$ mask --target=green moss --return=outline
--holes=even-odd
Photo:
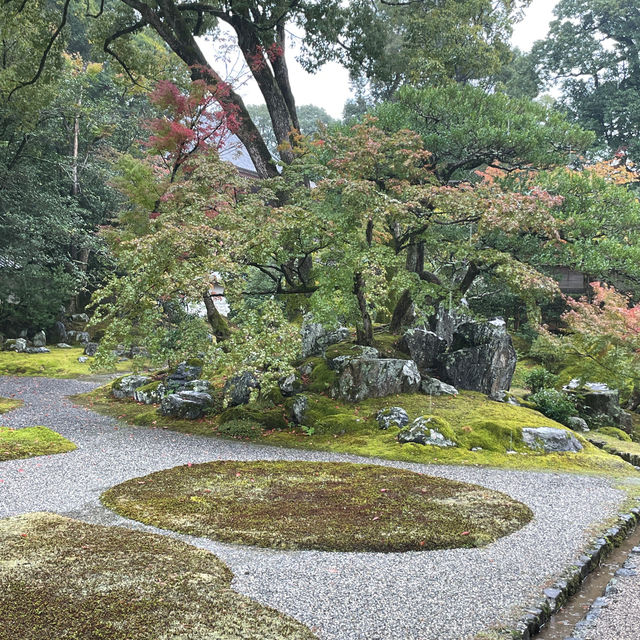
[[[629,434],[618,428],[614,427],[602,427],[595,432],[601,434],[607,435],[622,441],[631,442],[632,440]]]
[[[283,405],[278,405],[274,406],[269,403],[262,403],[258,402],[247,405],[241,405],[225,409],[219,415],[217,422],[221,424],[232,421],[249,421],[260,424],[269,429],[281,429],[287,427],[289,416]]]
[[[338,413],[333,415],[326,416],[318,420],[305,421],[307,425],[314,428],[314,432],[320,434],[340,434],[362,432],[366,426],[363,419],[351,414]]]
[[[401,469],[359,464],[274,461],[243,462],[225,461],[173,468],[125,482],[105,492],[102,497],[104,504],[123,515],[155,526],[229,542],[281,548],[385,552],[483,546],[518,529],[532,519],[530,508],[506,495],[480,486],[431,477]]]
[[[151,392],[156,391],[161,384],[162,384],[162,380],[156,380],[137,388],[136,391],[148,393]],[[117,387],[113,387],[113,383],[111,388],[119,388]],[[123,378],[119,378],[120,381]]]
[[[193,367],[203,367],[204,365],[204,361],[200,358],[191,358],[186,361],[186,365]]]
[[[0,414],[5,413],[19,407],[23,405],[23,403],[21,400],[9,398],[4,398],[0,397]]]
[[[255,437],[261,435],[264,426],[257,422],[249,420],[232,420],[223,423],[218,426],[216,431],[218,434],[234,438],[242,438],[242,439]]]
[[[64,638],[68,640],[157,640],[161,638],[260,638],[266,640],[311,640],[315,637],[308,628],[297,621],[232,590],[230,586],[234,574],[213,554],[167,537],[120,528],[92,525],[51,514],[36,513],[0,520],[0,563],[2,567],[2,592],[0,596],[0,640],[41,640],[45,638]]]
[[[388,333],[374,333],[374,347],[377,348],[381,356],[387,358],[406,358],[406,354],[401,351],[398,347],[398,341],[400,336]]]
[[[326,361],[322,360],[317,364],[315,365],[311,373],[307,388],[311,393],[323,393],[328,391],[335,383],[337,376],[336,372],[329,368]]]
[[[50,353],[34,354],[29,354],[4,351],[0,351],[0,371],[3,375],[26,376],[42,376],[54,378],[76,378],[91,375],[95,372],[90,368],[93,358],[89,357],[85,363],[78,362],[78,358],[83,355],[83,349],[79,347],[67,349],[59,349],[55,347],[50,347]],[[101,373],[111,373],[115,371],[128,371],[131,367],[129,360],[118,364],[114,370],[105,370]]]
[[[255,439],[259,443],[313,450],[324,450],[420,463],[465,464],[520,469],[560,471],[640,477],[636,470],[627,462],[596,447],[575,434],[584,445],[584,451],[576,453],[542,454],[527,449],[516,436],[520,434],[522,427],[548,426],[567,429],[531,409],[490,401],[482,394],[463,391],[456,397],[447,396],[431,397],[418,394],[406,394],[364,401],[359,404],[343,403],[318,394],[306,393],[308,404],[305,426],[314,428],[314,434],[310,436],[288,425],[292,398],[288,399],[283,407],[261,408],[251,405],[238,408],[234,411],[193,421],[170,418],[149,412],[149,408],[131,401],[113,399],[107,386],[75,398],[76,402],[103,413],[124,419],[131,423],[143,421],[155,428],[167,428],[182,432],[214,436],[220,423],[233,419],[249,419],[265,425],[265,416],[273,416],[273,426]],[[397,429],[379,430],[374,419],[378,409],[400,405],[408,412],[411,420],[425,414],[442,417],[449,423],[461,446],[445,449],[397,443]],[[363,418],[360,429],[343,433],[322,433],[315,431],[315,424],[324,418],[341,414]],[[506,454],[506,450],[515,450],[518,455]],[[469,451],[478,445],[483,451]]]
[[[0,427],[0,461],[22,458],[28,458],[43,455],[49,455],[67,452],[76,449],[76,445],[57,433],[43,426],[34,426],[25,428],[13,429],[6,427]]]

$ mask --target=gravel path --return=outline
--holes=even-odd
[[[324,640],[463,640],[493,625],[516,622],[515,605],[537,602],[546,583],[571,564],[589,540],[585,532],[616,512],[624,494],[612,488],[606,479],[557,474],[506,471],[465,467],[444,467],[377,461],[381,465],[396,466],[481,485],[505,492],[531,506],[536,518],[521,530],[484,548],[389,554],[370,553],[286,552],[228,545],[184,536],[174,536],[212,551],[230,566],[235,575],[233,588],[302,620]],[[60,455],[0,463],[0,517],[35,511],[52,511],[93,523],[118,524],[154,530],[121,518],[99,505],[99,493],[124,480],[176,465],[222,459],[267,459],[364,461],[355,456],[267,447],[243,442],[191,436],[168,431],[123,426],[115,420],[73,405],[62,397],[91,390],[95,383],[66,380],[0,377],[0,396],[14,396],[25,401],[25,406],[1,417],[1,423],[14,427],[43,425],[54,429],[77,444],[78,450]]]

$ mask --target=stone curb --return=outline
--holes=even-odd
[[[583,554],[567,573],[565,577],[556,581],[552,586],[544,590],[544,598],[531,608],[526,609],[527,615],[512,628],[507,630],[513,640],[531,640],[560,608],[564,605],[569,597],[577,592],[585,578],[600,565],[602,561],[614,548],[618,547],[640,522],[640,507],[633,507],[629,513],[619,515],[617,524],[605,531],[590,550]]]

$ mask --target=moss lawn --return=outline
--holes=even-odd
[[[59,434],[43,426],[35,426],[16,429],[5,427],[0,427],[0,461],[63,453],[71,451],[76,449],[76,445]]]
[[[171,640],[194,638],[201,640],[311,640],[316,637],[303,624],[230,589],[232,572],[212,554],[167,537],[118,528],[92,525],[51,514],[34,513],[0,520],[0,640],[59,638],[70,640]]]
[[[534,516],[528,507],[504,494],[475,485],[429,476],[401,469],[362,464],[277,461],[224,461],[172,468],[130,480],[108,490],[102,496],[103,503],[123,516],[156,526],[227,542],[290,549],[315,549],[331,551],[367,551],[386,552],[484,546],[521,528]]]
[[[0,414],[5,413],[19,407],[23,405],[23,402],[20,400],[12,398],[6,398],[0,397]]]
[[[309,399],[308,420],[304,428],[291,425],[288,421],[288,400],[275,403],[260,402],[242,407],[235,407],[195,421],[175,419],[161,416],[154,405],[142,405],[130,400],[117,400],[110,396],[108,385],[89,393],[74,397],[75,401],[96,411],[122,419],[130,424],[210,436],[234,437],[270,445],[348,453],[418,463],[478,465],[515,469],[561,471],[620,476],[640,476],[633,466],[588,442],[581,434],[575,434],[585,449],[579,453],[546,454],[530,450],[523,445],[520,435],[522,427],[548,426],[565,429],[562,425],[531,409],[491,401],[479,393],[462,391],[457,397],[446,396],[432,397],[419,394],[407,394],[367,400],[357,405],[339,402],[319,393],[306,393]],[[412,420],[421,415],[433,415],[447,421],[459,446],[450,448],[442,448],[411,443],[401,444],[396,440],[398,429],[380,430],[374,418],[378,410],[389,406],[402,406]],[[470,450],[481,446],[479,452]]]
[[[69,349],[60,349],[56,347],[50,347],[50,353],[34,354],[18,353],[11,351],[0,351],[0,375],[23,376],[41,376],[53,378],[75,378],[92,375],[97,372],[91,369],[92,357],[88,358],[87,362],[82,363],[78,362],[78,358],[83,355],[83,347],[73,347]],[[126,372],[130,370],[132,365],[131,361],[118,362],[115,370],[105,370],[98,373],[105,373]]]

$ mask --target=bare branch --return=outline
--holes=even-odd
[[[45,49],[42,55],[38,69],[33,78],[18,85],[12,89],[7,98],[8,102],[15,92],[22,88],[35,84],[40,77],[44,69],[49,54],[52,48],[67,22],[68,11],[70,0],[65,0],[63,9],[61,22],[54,32]],[[24,8],[24,2],[22,6]]]

